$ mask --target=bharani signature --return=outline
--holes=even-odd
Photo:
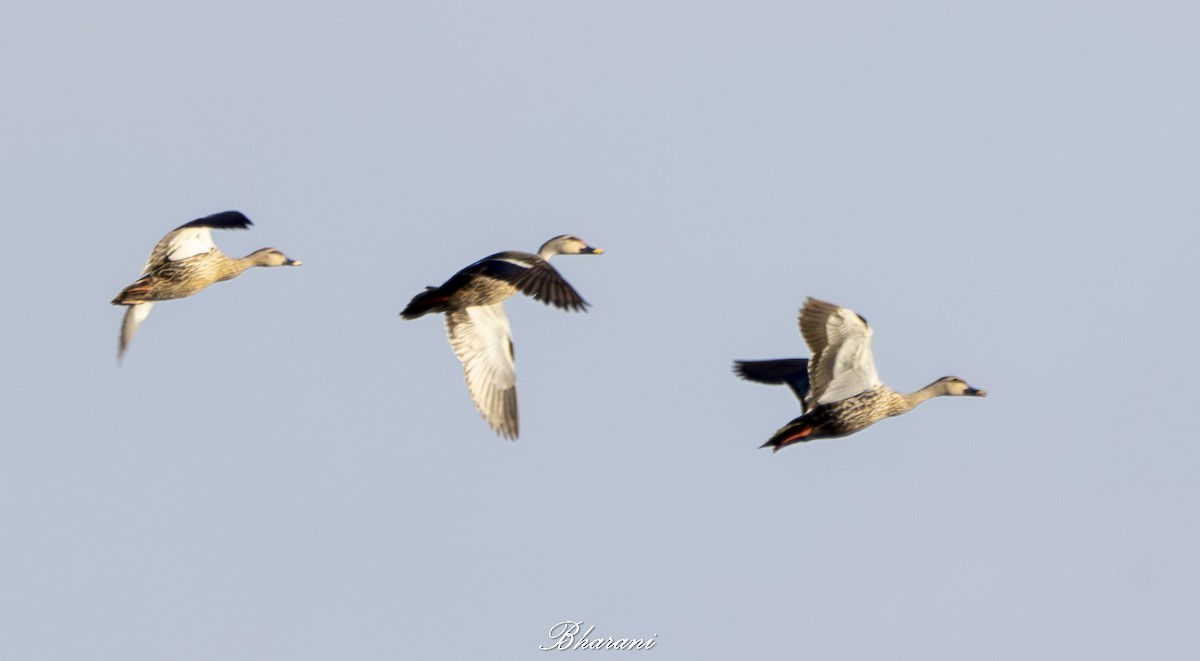
[[[605,638],[592,638],[595,626],[590,626],[580,634],[584,621],[564,620],[552,626],[549,630],[549,638],[554,642],[548,646],[539,646],[540,650],[547,651],[556,650],[609,649],[632,650],[648,650],[654,648],[657,643],[656,633],[647,638],[614,638],[610,636]]]

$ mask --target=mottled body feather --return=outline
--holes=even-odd
[[[800,330],[813,355],[806,363],[807,379],[796,373],[804,359],[782,359],[767,361],[737,361],[734,370],[745,378],[766,383],[788,383],[800,398],[804,413],[777,431],[762,447],[771,447],[776,451],[793,443],[846,436],[862,430],[885,418],[905,413],[931,397],[946,395],[985,396],[986,392],[972,388],[957,377],[944,377],[913,393],[902,394],[884,385],[876,374],[871,345],[872,332],[865,319],[851,310],[809,297],[801,310],[799,318]]]
[[[246,229],[253,224],[242,212],[225,211],[185,223],[163,237],[151,252],[138,280],[125,288],[111,301],[113,305],[129,306],[122,323],[118,352],[120,360],[141,323],[148,315],[153,302],[189,297],[215,283],[234,278],[250,267],[297,266],[301,264],[273,248],[264,248],[241,258],[230,258],[220,251],[212,240],[211,229]]]
[[[438,287],[429,287],[415,296],[400,314],[404,319],[415,319],[429,313],[444,313],[447,335],[457,357],[462,365],[471,397],[481,415],[496,432],[507,439],[515,439],[519,432],[515,375],[515,363],[511,332],[501,303],[519,292],[547,304],[566,310],[584,311],[588,304],[548,262],[552,256],[560,254],[599,254],[604,251],[589,246],[577,237],[563,234],[546,242],[537,254],[515,251],[498,252],[460,270]]]

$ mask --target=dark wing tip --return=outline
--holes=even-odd
[[[740,378],[745,379],[750,379],[746,372],[746,365],[748,361],[734,360],[732,367],[732,371]]]
[[[807,378],[808,359],[775,359],[771,360],[734,360],[733,371],[741,378],[752,381],[769,384],[775,384],[790,383],[797,380]]]
[[[197,219],[184,224],[176,229],[181,229],[191,227],[206,227],[216,229],[248,229],[253,223],[242,212],[234,210],[228,210]]]
[[[557,271],[544,262],[537,267],[526,269],[513,283],[519,290],[544,304],[554,306],[566,311],[585,311],[589,304]]]

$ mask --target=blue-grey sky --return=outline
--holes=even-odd
[[[0,399],[0,658],[37,660],[538,658],[553,623],[583,619],[600,637],[656,637],[652,652],[574,652],[676,659],[1195,659],[1200,604],[1198,446],[1185,426],[1195,402],[1200,148],[1200,8],[1183,2],[438,2],[11,3],[0,26],[0,203],[7,232],[0,281],[9,306]],[[514,444],[497,439],[475,412],[439,318],[403,321],[396,315],[413,294],[496,250],[530,250],[567,231],[607,250],[602,257],[557,257],[557,268],[594,307],[573,315],[518,297],[507,304],[516,346],[522,437]],[[851,307],[871,321],[881,378],[904,391],[953,373],[990,392],[987,399],[941,399],[849,438],[798,445],[774,455],[757,447],[799,411],[789,391],[735,380],[731,359],[806,356],[795,313],[808,294]],[[299,269],[258,269],[185,300],[157,305],[118,368],[115,357],[121,311],[107,302],[136,276],[155,241],[180,223],[227,208],[245,211],[256,227],[214,237],[232,255],[272,245],[305,262]]]

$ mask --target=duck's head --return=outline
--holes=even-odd
[[[250,254],[247,258],[256,266],[272,267],[279,266],[298,266],[303,263],[299,260],[292,260],[279,250],[274,248],[264,248]]]
[[[983,397],[987,394],[985,390],[973,388],[962,379],[956,376],[946,376],[938,380],[933,384],[939,395],[952,396],[976,396]]]
[[[590,246],[580,238],[574,235],[564,234],[555,237],[543,244],[538,253],[544,260],[554,255],[563,254],[567,255],[588,254],[603,254],[603,249]]]

